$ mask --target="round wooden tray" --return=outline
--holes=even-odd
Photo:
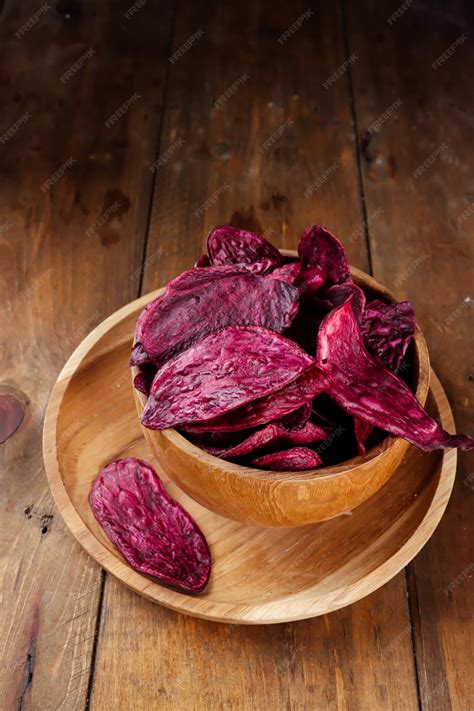
[[[89,554],[110,573],[136,592],[158,603],[193,616],[229,623],[266,624],[302,619],[324,614],[355,602],[385,584],[413,558],[432,535],[446,507],[454,482],[457,457],[455,449],[426,454],[412,446],[396,472],[374,496],[353,511],[329,521],[297,529],[263,529],[233,522],[209,511],[188,497],[161,472],[148,449],[140,429],[134,404],[128,361],[135,321],[139,312],[156,294],[151,293],[118,310],[93,330],[72,354],[59,376],[52,393],[45,418],[43,445],[46,472],[55,501],[69,529]],[[154,465],[171,495],[181,502],[196,520],[208,539],[213,557],[213,569],[208,589],[198,596],[186,595],[163,586],[132,570],[105,536],[95,520],[88,503],[89,489],[100,468],[111,460],[129,456],[141,457]],[[432,374],[428,407],[448,431],[454,432],[453,417],[444,392],[436,376]]]

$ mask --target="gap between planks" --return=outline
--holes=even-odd
[[[95,629],[86,698],[85,711],[90,711],[94,687],[96,662],[100,640],[100,632],[103,614],[103,607],[105,595],[105,588],[108,576],[106,571],[102,569],[98,604],[97,608]],[[144,241],[140,268],[141,270],[137,289],[136,298],[140,296],[142,291],[149,232],[150,227],[157,171],[154,169],[150,188],[149,201],[146,221]],[[161,112],[158,123],[156,146],[152,164],[155,163],[160,153],[161,142],[167,94],[169,74],[169,66],[166,62],[166,68],[164,73],[162,95],[162,105]],[[176,13],[176,1],[172,5],[169,40],[166,51],[166,55],[165,59],[171,55],[175,31]]]
[[[369,227],[367,216],[367,209],[364,186],[357,116],[352,76],[352,65],[349,64],[347,75],[347,81],[353,124],[357,172],[361,207],[364,223],[364,232],[366,244],[370,274],[374,277]],[[410,637],[412,649],[414,674],[415,678],[418,707],[422,711],[421,693],[416,651],[416,646],[412,616],[412,604],[410,588],[408,574],[409,576],[408,566],[403,569],[404,587],[406,595],[406,609],[407,619],[410,631]],[[342,34],[346,59],[351,55],[347,24],[346,8],[345,6],[346,0],[340,0],[342,30]],[[416,598],[416,580],[414,579],[415,596]]]

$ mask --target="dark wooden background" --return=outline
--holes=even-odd
[[[353,606],[321,618],[278,626],[234,627],[187,618],[138,598],[107,575],[76,545],[53,506],[42,466],[41,427],[49,393],[65,360],[86,333],[111,312],[187,268],[203,248],[206,232],[213,224],[228,223],[262,231],[279,247],[293,247],[305,226],[320,221],[343,238],[353,264],[368,271],[414,305],[429,344],[433,364],[449,395],[459,429],[472,433],[472,395],[474,378],[472,314],[474,204],[473,5],[466,0],[325,2],[173,2],[166,0],[132,0],[49,0],[4,1],[0,49],[1,112],[0,117],[0,248],[2,429],[11,403],[26,402],[25,418],[17,430],[1,447],[1,528],[0,708],[8,710],[169,709],[463,710],[473,709],[473,530],[474,460],[462,455],[453,497],[437,532],[411,565],[383,588]],[[129,100],[123,115],[108,121]]]

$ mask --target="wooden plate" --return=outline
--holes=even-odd
[[[170,493],[188,509],[208,538],[213,557],[211,580],[206,592],[198,596],[185,595],[160,585],[132,570],[107,539],[93,517],[87,499],[91,483],[103,465],[116,458],[138,456],[157,466],[141,434],[133,399],[128,361],[135,320],[140,310],[154,297],[153,293],[132,302],[109,317],[88,335],[68,360],[53,389],[45,420],[43,446],[47,476],[56,503],[68,527],[87,552],[108,571],[136,592],[167,607],[195,616],[228,623],[278,623],[321,615],[355,602],[385,584],[413,558],[433,533],[446,507],[453,486],[457,461],[456,449],[426,454],[411,446],[401,466],[375,495],[352,512],[325,522],[297,529],[263,529],[233,522],[209,511],[192,500],[157,469]],[[433,373],[428,407],[448,431],[454,432],[453,416],[442,387]]]

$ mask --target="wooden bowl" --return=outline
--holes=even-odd
[[[187,494],[211,511],[239,522],[265,527],[297,527],[319,522],[338,516],[357,507],[378,491],[393,473],[409,448],[409,443],[401,438],[389,436],[362,457],[358,456],[339,465],[300,472],[273,472],[238,465],[213,456],[194,445],[174,429],[159,431],[142,428],[148,444],[163,470]],[[425,404],[429,388],[430,363],[425,339],[417,326],[413,345],[411,349],[413,388],[420,403]],[[360,270],[352,268],[353,280],[371,297],[376,297],[386,301],[395,301],[394,296],[374,279]],[[134,389],[137,411],[140,416],[146,404],[147,397]],[[284,255],[295,256],[294,251],[283,251]],[[136,368],[132,368],[132,377],[138,372]]]
[[[47,477],[59,511],[74,537],[96,561],[129,588],[155,602],[186,614],[227,623],[261,624],[278,623],[321,615],[350,604],[373,592],[404,568],[431,536],[446,508],[455,480],[457,450],[441,450],[425,453],[412,446],[394,474],[374,496],[347,515],[302,528],[259,528],[239,523],[220,516],[191,499],[158,466],[141,432],[131,387],[128,363],[134,324],[141,310],[157,294],[152,292],[128,304],[101,323],[87,336],[70,357],[61,372],[53,389],[45,417],[43,450]],[[91,485],[101,468],[114,459],[135,456],[154,465],[168,492],[188,510],[205,534],[212,552],[213,566],[209,586],[199,596],[181,593],[133,570],[116,549],[94,518],[88,500]],[[455,430],[451,409],[439,381],[432,375],[427,407],[444,428],[451,432]]]

